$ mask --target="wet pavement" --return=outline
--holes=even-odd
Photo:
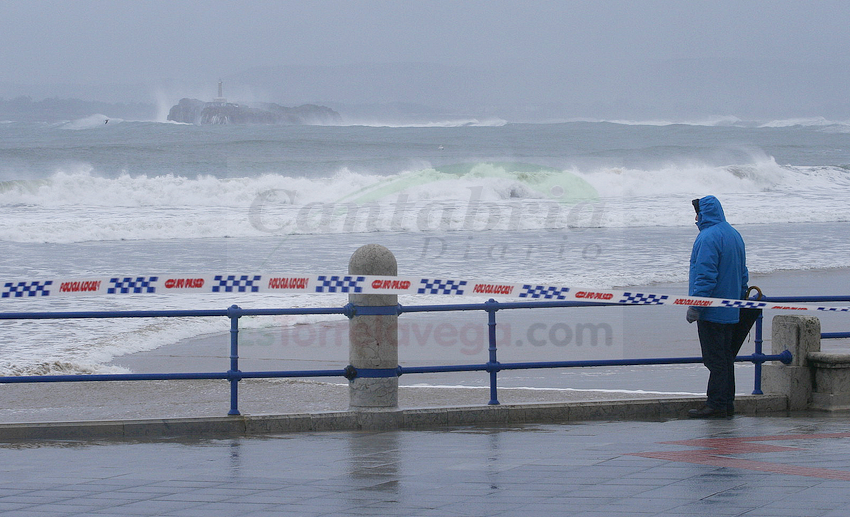
[[[740,416],[727,420],[628,421],[462,427],[433,430],[358,431],[318,432],[217,439],[138,441],[50,441],[0,443],[0,511],[4,516],[113,515],[203,516],[322,515],[477,516],[488,515],[589,516],[847,516],[850,512],[850,430],[846,414],[806,412],[787,416]]]

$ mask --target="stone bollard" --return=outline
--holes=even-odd
[[[806,410],[812,401],[812,372],[807,360],[808,352],[820,352],[820,323],[818,317],[791,315],[776,315],[772,322],[772,354],[778,354],[788,349],[793,355],[793,361],[788,365],[776,362],[763,364],[762,373],[762,388],[767,393],[780,393],[788,396],[789,410]]]
[[[815,352],[809,354],[808,360],[813,374],[813,390],[810,408],[814,409],[832,411],[845,411],[850,410],[850,354]]]
[[[396,295],[349,294],[349,301],[355,308],[355,314],[350,321],[349,330],[350,364],[361,373],[349,382],[350,410],[395,410],[398,406],[398,377],[395,372],[398,367],[398,303]],[[349,273],[353,275],[368,275],[397,276],[397,263],[393,254],[385,247],[375,244],[368,244],[355,251],[349,262]],[[383,314],[367,314],[377,312]]]

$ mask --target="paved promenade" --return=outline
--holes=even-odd
[[[850,429],[846,415],[813,412],[775,416],[737,416],[729,420],[599,421],[557,424],[493,425],[421,430],[312,432],[216,439],[166,439],[147,441],[33,441],[0,443],[0,512],[4,517],[76,515],[118,516],[335,515],[462,516],[505,515],[558,516],[796,516],[850,516]]]

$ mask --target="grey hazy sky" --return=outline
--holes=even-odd
[[[678,60],[697,61],[724,69],[705,78],[721,89],[727,61],[757,63],[755,73],[768,79],[775,71],[778,81],[788,82],[789,67],[802,67],[798,74],[809,74],[813,70],[833,70],[835,77],[796,77],[792,79],[812,88],[798,94],[812,96],[837,87],[833,84],[850,64],[850,4],[844,1],[662,0],[517,1],[311,0],[204,1],[200,0],[80,0],[72,1],[0,0],[0,83],[26,85],[205,84],[255,68],[299,65],[322,66],[399,63],[426,63],[480,70],[520,70],[527,81],[568,82],[577,87],[561,94],[541,87],[530,87],[528,97],[539,102],[556,102],[560,95],[591,96],[600,89],[593,82],[635,81],[633,89],[624,87],[608,92],[628,104],[630,95],[643,96],[658,88],[656,81],[642,82],[658,64],[660,76],[673,73],[663,67]],[[504,96],[493,99],[521,99],[524,81],[507,76]],[[747,78],[746,65],[739,79],[750,96],[759,84]],[[664,80],[676,81],[694,74],[685,68]],[[359,99],[320,99],[328,101],[355,102]],[[324,98],[335,93],[318,89]],[[697,72],[705,72],[705,65],[695,65]],[[398,101],[416,100],[399,95]]]

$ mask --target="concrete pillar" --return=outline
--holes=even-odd
[[[820,323],[818,317],[793,315],[776,315],[772,322],[772,354],[778,354],[788,349],[793,355],[793,361],[788,366],[778,362],[765,363],[762,370],[762,388],[765,393],[779,393],[787,395],[789,402],[789,410],[803,410],[808,408],[812,399],[812,372],[807,360],[808,352],[820,352]]]
[[[398,316],[395,310],[398,304],[397,295],[349,294],[349,301],[355,308],[355,315],[351,318],[349,330],[350,364],[359,371],[366,370],[349,382],[350,408],[354,410],[393,410],[398,408],[398,377],[390,371],[398,369]],[[375,244],[368,244],[355,251],[349,262],[349,273],[353,275],[370,275],[397,276],[397,262],[392,253],[385,247]],[[362,314],[370,311],[390,314]]]
[[[810,408],[815,409],[833,411],[845,411],[850,410],[850,354],[816,352],[809,354],[809,365],[813,373],[813,390]]]

